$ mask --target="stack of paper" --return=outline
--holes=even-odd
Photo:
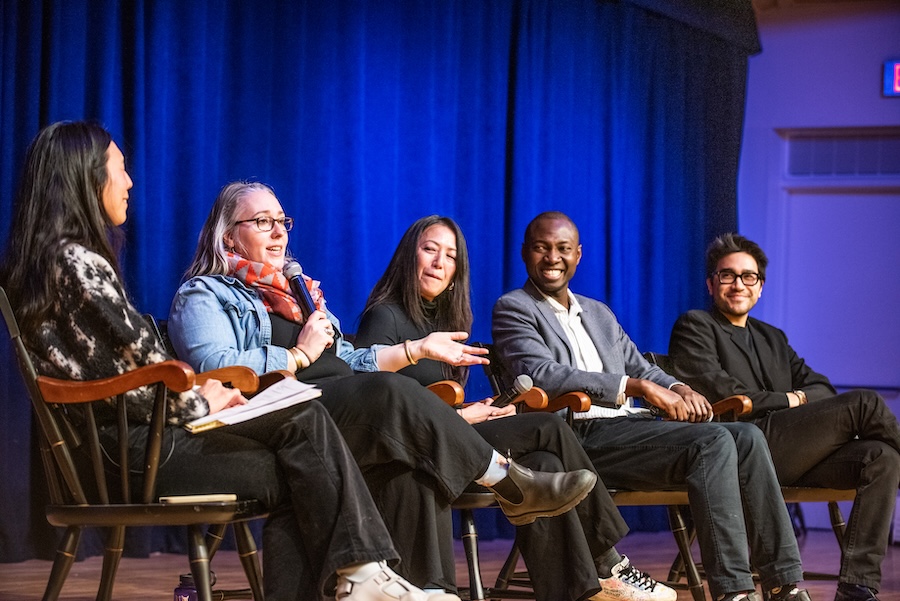
[[[249,400],[247,404],[231,407],[218,412],[192,421],[183,425],[189,432],[196,433],[224,426],[241,422],[321,396],[321,391],[313,385],[304,383],[293,379],[284,379],[270,386]]]

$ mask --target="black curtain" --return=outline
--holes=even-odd
[[[473,257],[474,339],[489,339],[491,306],[499,295],[525,281],[519,253],[524,225],[539,211],[555,209],[571,214],[581,231],[585,254],[572,288],[608,302],[642,349],[665,349],[672,322],[681,311],[704,305],[703,249],[714,234],[735,229],[736,179],[748,56],[759,49],[750,0],[665,3],[657,1],[535,0],[226,1],[0,0],[0,221],[10,226],[11,206],[25,148],[40,127],[57,120],[95,118],[106,124],[124,151],[133,180],[123,266],[136,306],[163,318],[192,254],[198,232],[219,187],[233,179],[258,179],[273,185],[287,213],[298,220],[289,245],[308,273],[321,280],[330,307],[352,332],[366,297],[406,227],[419,216],[435,213],[453,216],[465,231]],[[30,411],[8,345],[2,345],[0,397],[0,562],[46,555],[40,474],[33,451]],[[469,390],[471,395],[487,395],[487,382],[475,376]]]

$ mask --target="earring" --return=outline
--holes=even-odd
[[[454,290],[455,284],[455,282],[450,282],[452,283],[448,286],[448,290]]]

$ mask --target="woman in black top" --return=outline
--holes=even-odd
[[[469,293],[469,263],[465,240],[458,225],[448,217],[430,216],[417,220],[404,234],[385,272],[371,293],[362,316],[356,340],[358,345],[391,344],[422,337],[433,331],[470,331],[473,322]],[[539,600],[581,599],[594,592],[593,600],[641,599],[659,601],[674,601],[675,592],[631,566],[627,558],[620,556],[613,546],[627,533],[627,528],[605,487],[599,483],[577,508],[557,517],[518,527],[517,540]],[[509,449],[512,458],[534,469],[547,470],[592,469],[591,462],[569,427],[556,415],[537,413],[514,415],[507,409],[493,409],[489,398],[459,410],[460,415],[495,448]],[[426,386],[441,379],[452,379],[465,385],[467,369],[424,359],[399,371]]]
[[[398,555],[352,455],[325,408],[314,400],[237,424],[194,435],[180,427],[186,422],[247,401],[238,392],[211,380],[198,389],[169,395],[163,447],[172,450],[159,467],[157,492],[158,496],[228,492],[261,501],[270,513],[263,530],[264,590],[268,601],[293,601],[337,596],[341,600],[368,599],[439,599],[459,601],[455,595],[428,596],[395,574],[386,562],[396,563]],[[150,327],[130,301],[121,280],[115,245],[126,217],[132,181],[125,168],[125,158],[105,128],[90,122],[60,122],[42,129],[28,150],[0,279],[13,305],[26,346],[40,374],[76,380],[101,379],[169,359]],[[145,387],[125,394],[132,434],[133,469],[140,469],[155,390]],[[109,408],[97,419],[106,444],[114,431],[115,399],[108,399]]]

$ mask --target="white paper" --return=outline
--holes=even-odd
[[[292,379],[284,379],[270,386],[249,400],[247,404],[235,406],[197,419],[185,424],[185,428],[194,433],[208,429],[241,422],[321,396],[321,391],[313,385],[305,383]]]

